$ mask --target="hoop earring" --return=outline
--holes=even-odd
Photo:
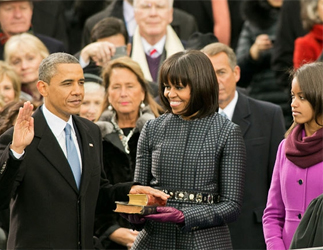
[[[110,104],[108,107],[109,112],[110,111],[114,110],[113,109],[113,108]]]

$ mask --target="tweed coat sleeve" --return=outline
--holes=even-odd
[[[239,127],[228,120],[220,117],[220,124],[211,124],[209,129],[212,136],[208,139],[216,148],[213,158],[218,159],[210,162],[205,162],[208,171],[215,175],[216,180],[218,187],[218,203],[204,205],[200,204],[193,204],[185,206],[181,209],[185,217],[185,226],[180,229],[185,232],[222,225],[236,220],[240,212],[243,194],[245,166],[245,148]],[[135,181],[139,181],[144,185],[153,185],[157,176],[159,170],[155,168],[159,164],[156,159],[155,141],[160,136],[160,132],[156,127],[160,125],[154,120],[146,123],[141,133],[138,145],[135,177]],[[191,171],[190,166],[184,166],[184,171]],[[191,153],[199,158],[200,154]],[[199,180],[196,182],[202,182],[205,180]],[[158,159],[162,162],[166,160]],[[213,151],[207,153],[213,153]]]

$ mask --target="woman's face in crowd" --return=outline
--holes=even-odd
[[[5,103],[10,103],[8,102],[14,101],[15,97],[15,93],[12,81],[11,82],[10,78],[5,75],[4,75],[1,81],[0,82],[0,95]]]
[[[138,80],[136,75],[131,71],[125,68],[115,68],[111,70],[110,79],[110,83],[107,90],[108,92],[109,103],[111,104],[118,114],[126,115],[137,114],[139,113],[140,103],[144,100],[145,96],[144,90]]]
[[[170,83],[165,84],[164,95],[168,100],[173,113],[176,114],[181,114],[186,108],[190,100],[191,95],[191,91],[189,86],[187,85],[186,87],[182,86],[178,86],[178,87],[175,86]]]
[[[38,69],[40,64],[43,59],[39,52],[35,51],[29,51],[25,49],[18,49],[10,58],[10,62],[9,62],[15,69],[15,70],[20,77],[22,84],[25,84],[32,83],[38,80]]]
[[[293,118],[296,123],[301,124],[307,123],[310,124],[316,124],[314,117],[314,112],[313,108],[306,98],[305,98],[304,94],[300,88],[299,85],[297,78],[294,78],[292,82],[291,94],[292,100],[291,105]]]
[[[85,93],[84,98],[82,104],[80,108],[80,116],[89,119],[89,120],[94,121],[98,119],[101,113],[102,106],[104,98],[104,92],[100,91],[95,91],[91,92]]]

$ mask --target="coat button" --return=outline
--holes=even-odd
[[[298,218],[301,219],[302,217],[302,215],[300,214],[298,214]]]
[[[301,179],[299,180],[298,181],[299,185],[302,185],[303,184],[303,180]]]

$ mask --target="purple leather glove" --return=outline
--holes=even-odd
[[[157,207],[156,209],[157,213],[155,214],[150,214],[143,217],[148,220],[152,220],[158,222],[168,222],[175,223],[179,224],[184,223],[185,220],[183,212],[175,208],[171,207]]]
[[[121,216],[127,220],[132,224],[144,224],[146,220],[145,219],[142,215],[134,214],[132,214],[120,213]]]

